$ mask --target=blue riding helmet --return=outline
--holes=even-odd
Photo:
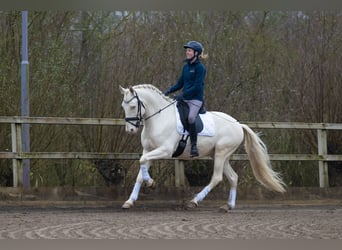
[[[196,41],[190,41],[182,47],[186,48],[190,48],[193,49],[193,50],[198,52],[198,56],[202,54],[203,48],[202,44]]]

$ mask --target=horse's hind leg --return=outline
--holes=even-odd
[[[217,153],[216,155],[215,153],[213,174],[210,182],[207,186],[203,188],[201,192],[200,192],[191,200],[189,205],[190,207],[194,207],[198,206],[198,203],[202,201],[213,188],[221,181],[222,181],[223,172],[223,167],[225,158],[224,155]]]
[[[236,193],[238,180],[238,176],[231,166],[229,162],[229,158],[227,158],[224,165],[223,172],[227,178],[230,184],[230,188],[228,200],[228,209],[233,209],[235,208],[236,198]]]

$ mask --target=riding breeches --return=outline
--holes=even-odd
[[[196,100],[185,100],[189,107],[189,111],[188,120],[189,124],[190,124],[194,123],[197,115],[198,114],[201,107],[203,103],[202,101]]]

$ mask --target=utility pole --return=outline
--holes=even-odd
[[[29,73],[28,50],[28,11],[22,11],[22,51],[21,74],[21,117],[29,117]],[[22,152],[30,152],[30,131],[29,124],[22,124]],[[30,159],[24,159],[23,162],[23,173],[22,171],[23,188],[30,188]]]

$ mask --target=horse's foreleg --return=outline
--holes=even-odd
[[[134,203],[138,198],[139,193],[141,186],[143,182],[141,171],[140,169],[138,176],[137,176],[135,184],[129,198],[122,206],[122,208],[126,209],[131,208],[133,207]]]
[[[160,147],[156,149],[148,152],[144,152],[139,161],[140,163],[140,170],[142,177],[143,181],[146,182],[147,186],[152,188],[153,190],[155,187],[155,183],[153,179],[150,176],[148,172],[149,166],[150,168],[151,162],[152,160],[164,158],[169,156],[171,152],[163,147]]]
[[[133,204],[134,201],[137,200],[138,194],[141,186],[143,182],[145,182],[147,186],[153,189],[155,188],[155,183],[153,179],[150,176],[148,171],[150,167],[152,160],[157,159],[163,158],[169,156],[169,150],[168,150],[163,147],[160,147],[156,149],[148,152],[144,150],[143,154],[139,160],[140,164],[140,170],[133,191],[129,200],[125,202],[125,205],[128,201],[128,204]]]
[[[233,209],[235,208],[236,200],[236,193],[238,180],[238,176],[231,166],[227,158],[223,171],[228,180],[230,184],[230,188],[228,200],[228,209]]]
[[[169,149],[169,148],[162,146],[151,151],[144,153],[143,154],[140,159],[140,163],[141,167],[143,165],[149,164],[149,161],[154,160],[170,157],[172,153],[172,148]]]
[[[133,207],[134,203],[138,198],[141,186],[144,183],[142,182],[146,182],[149,187],[154,188],[154,182],[152,178],[150,176],[148,172],[148,170],[150,166],[150,162],[149,161],[145,164],[140,166],[140,169],[134,186],[130,196],[128,200],[123,204],[122,208],[126,208],[125,209]]]
[[[165,147],[160,147],[156,149],[148,152],[144,151],[139,161],[140,163],[140,169],[132,192],[128,200],[123,204],[122,208],[129,208],[133,207],[134,202],[138,199],[138,195],[142,184],[146,182],[148,187],[154,188],[155,187],[155,183],[153,179],[149,176],[148,170],[150,166],[152,160],[159,159],[167,157],[169,157],[171,154],[172,149],[168,149]]]
[[[147,163],[140,166],[140,170],[142,177],[143,181],[146,182],[147,186],[152,188],[153,189],[155,188],[155,184],[154,180],[150,177],[148,170],[150,166],[150,161],[147,161]]]

